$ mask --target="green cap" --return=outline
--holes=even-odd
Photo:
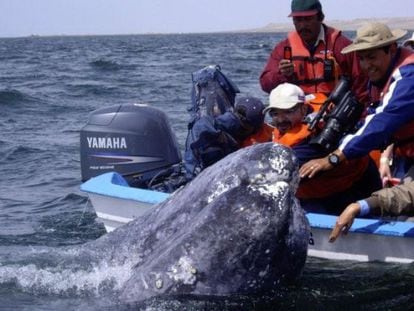
[[[318,1],[320,0],[292,0],[291,7],[291,11],[292,11],[289,17],[303,17],[316,15],[318,12],[322,11],[322,7],[320,2]]]

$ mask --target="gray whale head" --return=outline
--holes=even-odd
[[[297,162],[290,149],[271,143],[265,143],[242,149],[228,156],[202,172],[190,183],[175,193],[167,200],[133,221],[98,239],[81,245],[58,248],[24,248],[18,257],[14,252],[12,259],[6,254],[0,254],[0,284],[15,284],[16,288],[43,294],[71,294],[75,292],[102,295],[103,300],[112,297],[128,304],[158,296],[167,299],[171,296],[217,296],[274,294],[283,284],[294,281],[299,277],[305,264],[309,234],[309,224],[294,195],[298,184]]]
[[[309,234],[309,225],[304,213],[294,195],[299,182],[297,161],[289,148],[274,143],[265,143],[242,149],[228,156],[202,172],[190,183],[175,193],[166,201],[155,207],[143,216],[84,246],[90,252],[99,253],[101,258],[118,265],[129,265],[130,273],[120,288],[120,297],[126,301],[137,301],[160,295],[177,295],[186,294],[209,295],[250,294],[272,293],[285,283],[295,281],[300,275],[305,264]]]

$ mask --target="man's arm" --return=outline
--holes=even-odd
[[[385,95],[382,101],[382,105],[377,108],[374,114],[369,115],[365,118],[363,126],[355,133],[345,136],[339,147],[348,159],[358,158],[367,154],[372,150],[385,148],[392,142],[391,137],[396,131],[409,122],[414,120],[414,107],[413,103],[414,93],[414,65],[410,65],[405,68],[394,73],[395,80],[390,86],[389,90]]]
[[[395,73],[396,80],[390,86],[390,90],[384,97],[382,105],[377,108],[374,114],[367,116],[362,127],[356,133],[347,135],[343,139],[338,149],[333,152],[339,156],[341,162],[345,159],[355,159],[367,155],[370,151],[387,147],[390,143],[390,138],[396,131],[409,122],[414,120],[414,106],[412,103],[414,96],[414,65],[407,65],[406,68]],[[302,178],[307,177],[311,178],[321,171],[332,169],[333,167],[329,162],[327,157],[324,158],[312,160],[304,164],[299,171]]]
[[[367,203],[370,207],[370,214],[379,215],[389,215],[393,216],[406,215],[410,216],[414,215],[414,181],[388,188],[385,188],[375,192],[370,197],[366,199]]]
[[[331,169],[335,166],[329,161],[329,155],[328,156],[322,158],[316,159],[311,160],[302,165],[299,170],[299,174],[301,178],[311,178],[315,176],[317,174],[322,171],[326,171]],[[347,159],[341,150],[337,149],[338,150],[333,151],[330,155],[333,154],[337,155],[339,159],[339,163]]]
[[[360,214],[361,210],[361,205],[358,203],[353,203],[347,206],[347,207],[341,214],[337,219],[335,226],[331,232],[330,236],[329,237],[329,242],[333,243],[338,238],[340,234],[342,234],[346,235],[351,227],[353,223],[355,218]]]
[[[265,92],[269,93],[278,85],[285,82],[289,82],[290,79],[281,72],[279,68],[280,63],[283,58],[284,51],[284,47],[289,45],[287,38],[276,45],[269,57],[266,65],[263,71],[260,76],[260,84],[262,88]]]
[[[414,181],[404,184],[395,186],[391,188],[385,188],[375,192],[368,198],[359,202],[350,204],[341,214],[337,219],[335,226],[330,234],[329,241],[333,242],[342,234],[347,234],[353,223],[354,219],[358,216],[363,216],[369,214],[391,215],[395,216],[404,215],[412,216],[414,213]]]

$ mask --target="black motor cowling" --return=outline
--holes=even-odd
[[[80,134],[81,162],[82,181],[109,171],[115,171],[123,175],[131,186],[147,188],[152,179],[161,175],[170,175],[173,171],[178,170],[182,159],[178,144],[165,113],[153,107],[137,104],[123,104],[95,110],[90,114],[87,125],[82,128]]]

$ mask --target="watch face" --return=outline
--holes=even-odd
[[[339,159],[338,155],[334,154],[330,154],[328,158],[329,162],[333,165],[338,165],[339,163]]]

